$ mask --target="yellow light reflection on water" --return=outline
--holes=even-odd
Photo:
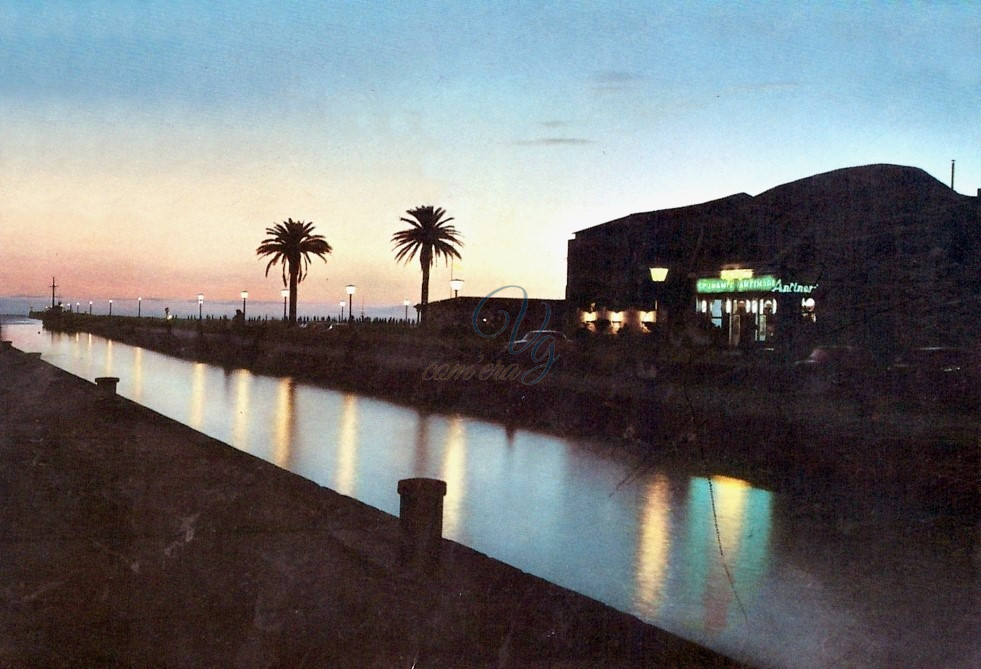
[[[444,535],[456,537],[461,522],[466,480],[466,436],[465,423],[462,417],[457,415],[449,417],[441,475],[447,486],[447,493],[444,499]]]
[[[135,402],[142,402],[143,376],[143,349],[135,346],[134,350],[133,371],[133,390]]]
[[[730,606],[734,597],[733,586],[729,579],[740,559],[741,539],[742,526],[745,520],[746,501],[750,486],[744,481],[723,476],[713,476],[711,480],[714,494],[717,524],[717,536],[710,536],[711,548],[706,545],[706,550],[714,550],[715,556],[711,563],[704,593],[705,617],[705,630],[719,632],[727,626]],[[723,554],[719,553],[718,546],[721,542]]]
[[[354,496],[356,489],[357,456],[358,442],[358,417],[357,396],[347,392],[343,397],[341,418],[339,427],[337,465],[335,487],[337,491],[349,496]]]
[[[233,418],[232,435],[236,447],[245,450],[248,443],[248,437],[250,394],[252,375],[247,369],[240,369],[235,371],[235,414]]]
[[[89,333],[87,335],[84,359],[84,367],[86,376],[88,376],[92,368],[92,357],[93,339],[93,335]]]
[[[106,350],[104,370],[104,375],[108,376],[112,374],[113,352],[113,340],[107,340],[106,345]]]
[[[638,543],[635,564],[635,583],[634,606],[646,612],[646,615],[655,615],[664,593],[664,584],[670,555],[671,539],[670,517],[671,513],[669,483],[667,477],[662,474],[656,474],[648,484],[644,492],[644,501],[638,524]]]
[[[719,475],[711,477],[715,496],[716,512],[718,519],[718,529],[724,551],[738,554],[742,526],[745,519],[745,512],[747,496],[751,488],[750,483],[737,479]]]
[[[81,337],[80,333],[74,333],[74,341],[76,345],[72,347],[73,353],[73,357],[77,364],[77,369],[81,369],[81,361],[83,357],[82,349],[83,348],[79,345],[81,341]]]
[[[275,426],[273,462],[279,467],[288,469],[292,459],[293,438],[295,427],[295,382],[291,377],[282,378],[277,389],[277,405],[275,419]]]
[[[192,370],[192,374],[190,400],[189,423],[190,426],[200,430],[203,424],[204,408],[206,395],[205,390],[206,364],[198,362],[193,365]]]
[[[413,475],[416,477],[424,477],[428,475],[429,471],[429,429],[430,417],[426,414],[419,414],[417,420],[413,457]]]

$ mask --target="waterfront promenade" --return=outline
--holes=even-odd
[[[398,565],[399,519],[311,483],[117,396],[109,400],[97,387],[16,350],[0,352],[0,455],[3,459],[0,506],[0,665],[7,667],[410,667],[734,666],[730,661],[589,599],[523,573],[452,542],[443,541],[441,567],[426,574],[408,574]]]

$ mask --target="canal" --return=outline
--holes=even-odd
[[[2,336],[23,351],[40,351],[44,360],[85,379],[118,375],[122,395],[269,462],[390,513],[398,514],[397,480],[421,475],[446,480],[444,535],[517,567],[602,601],[670,631],[747,662],[768,667],[981,667],[977,637],[979,595],[975,530],[890,505],[889,499],[863,500],[861,495],[844,496],[833,513],[811,513],[804,503],[725,476],[640,466],[635,459],[605,444],[518,430],[462,416],[427,413],[382,401],[272,377],[182,360],[90,335],[46,333],[36,321],[5,323]]]

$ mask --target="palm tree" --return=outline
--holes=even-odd
[[[454,258],[462,258],[455,247],[463,247],[463,242],[459,239],[460,233],[449,222],[455,220],[451,217],[444,218],[445,210],[427,205],[417,207],[406,212],[412,218],[400,217],[401,221],[410,224],[410,228],[396,232],[392,238],[396,252],[396,260],[408,264],[418,252],[422,272],[421,307],[428,305],[430,269],[438,257],[443,256],[448,263]],[[421,315],[425,320],[425,308]]]
[[[262,241],[256,252],[258,256],[272,256],[265,269],[266,277],[271,267],[281,262],[282,266],[283,285],[289,287],[289,322],[295,326],[296,320],[297,290],[299,284],[306,276],[311,254],[320,257],[326,262],[326,254],[332,253],[332,248],[320,234],[313,234],[313,223],[294,221],[289,218],[286,222],[267,228],[265,233],[270,236]]]

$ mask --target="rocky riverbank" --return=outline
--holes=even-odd
[[[457,544],[443,540],[439,567],[427,573],[406,571],[398,562],[399,520],[265,463],[13,349],[0,352],[0,483],[2,487],[0,551],[0,665],[7,667],[546,667],[737,666],[733,662],[584,597],[521,572]]]

